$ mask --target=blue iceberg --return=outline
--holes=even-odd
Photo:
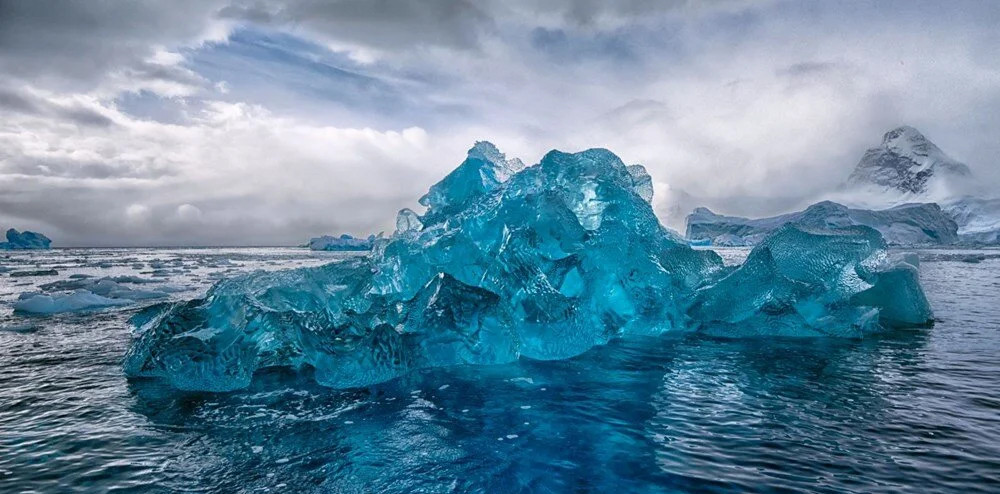
[[[323,251],[367,251],[372,249],[376,239],[376,235],[370,235],[366,238],[361,238],[355,237],[349,234],[343,234],[338,237],[327,235],[310,239],[308,246],[310,250]]]
[[[744,264],[713,284],[699,289],[689,313],[699,331],[721,337],[776,336],[802,337],[811,336],[862,337],[888,327],[923,326],[932,319],[931,310],[919,284],[917,256],[911,254],[893,258],[887,254],[886,242],[875,229],[863,225],[832,229],[808,229],[788,223],[769,236],[751,252]]]
[[[308,371],[320,384],[336,388],[363,386],[391,379],[414,369],[460,364],[494,364],[521,358],[556,359],[571,357],[622,335],[701,331],[715,335],[828,335],[859,336],[886,327],[925,323],[931,316],[911,263],[890,264],[882,238],[871,228],[858,227],[829,234],[784,229],[757,248],[742,268],[727,268],[715,252],[693,249],[681,238],[661,225],[653,212],[651,179],[640,165],[627,166],[607,149],[593,149],[573,154],[551,151],[536,165],[525,168],[518,160],[509,160],[491,144],[481,141],[471,149],[467,159],[419,200],[427,209],[422,215],[408,209],[400,211],[392,237],[377,240],[371,254],[314,268],[254,273],[222,281],[200,299],[149,307],[133,317],[138,334],[124,361],[127,375],[162,378],[178,389],[224,391],[247,387],[256,369],[278,366]]]
[[[29,231],[19,232],[16,229],[12,228],[6,231],[6,242],[0,242],[0,250],[41,250],[50,248],[51,240],[43,234]]]

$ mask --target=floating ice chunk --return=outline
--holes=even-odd
[[[925,325],[932,319],[930,307],[920,288],[915,256],[905,255],[893,261],[888,260],[885,242],[875,229],[859,226],[829,230],[807,230],[788,224],[768,237],[751,252],[744,264],[716,283],[700,290],[689,313],[698,330],[712,335],[728,337],[769,336],[825,336],[860,337],[887,327]]]
[[[909,253],[905,255],[892,257],[878,266],[876,270],[870,274],[870,280],[873,286],[853,296],[850,303],[873,307],[879,310],[879,321],[885,327],[917,327],[927,325],[932,322],[933,313],[919,283],[919,262],[916,254]]]
[[[48,295],[35,292],[23,293],[14,305],[14,311],[33,314],[52,314],[68,312],[100,310],[105,308],[132,304],[132,300],[113,299],[101,296],[85,290],[80,290],[69,294],[58,294]]]
[[[310,269],[252,274],[220,282],[202,299],[178,304],[140,319],[139,337],[126,358],[126,371],[131,375],[164,377],[177,388],[223,390],[246,387],[255,369],[266,366],[312,367],[319,383],[334,387],[361,386],[390,379],[416,368],[469,363],[504,363],[522,356],[545,360],[570,357],[627,332],[654,334],[685,326],[685,296],[723,266],[714,252],[693,250],[661,226],[650,206],[635,190],[633,177],[618,157],[599,148],[574,154],[551,152],[536,166],[508,175],[517,165],[501,159],[481,142],[458,169],[433,187],[427,197],[428,213],[417,223],[405,212],[401,230],[374,249],[372,256]]]
[[[764,241],[741,268],[726,268],[715,252],[695,250],[659,223],[646,196],[644,172],[627,168],[617,156],[600,148],[573,154],[551,151],[537,165],[519,170],[491,145],[479,142],[460,167],[433,186],[422,202],[429,208],[422,218],[405,211],[398,216],[398,231],[376,244],[371,254],[314,268],[252,273],[219,282],[203,298],[145,309],[132,319],[138,334],[124,361],[127,375],[163,378],[178,389],[224,391],[248,387],[255,370],[266,367],[310,368],[317,382],[330,387],[359,387],[391,379],[414,369],[459,364],[493,364],[523,358],[564,359],[623,335],[697,330],[730,336],[769,335],[860,335],[883,327],[914,322],[930,314],[909,262],[888,263],[883,239],[868,227],[816,234],[788,227]]]
[[[326,235],[320,237],[312,238],[308,245],[311,250],[324,251],[366,251],[371,249],[376,238],[375,234],[365,238],[357,238],[347,234],[343,234],[338,237]]]
[[[29,231],[20,232],[12,228],[6,231],[6,242],[0,242],[0,250],[37,250],[50,248],[51,240],[43,234]]]
[[[58,275],[58,271],[54,269],[42,269],[40,270],[18,271],[14,271],[9,274],[10,277],[30,277],[49,276],[53,276]]]
[[[27,333],[31,333],[36,332],[39,328],[39,326],[34,324],[20,324],[17,323],[13,324],[0,324],[0,332]]]

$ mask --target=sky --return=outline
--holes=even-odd
[[[758,216],[802,207],[842,184],[866,149],[877,145],[885,131],[905,123],[916,127],[951,156],[966,163],[984,183],[1000,184],[1000,1],[826,1],[562,0],[547,1],[209,0],[64,2],[0,0],[0,226],[44,232],[59,246],[295,245],[322,234],[391,232],[397,209],[417,206],[416,198],[464,159],[466,151],[478,140],[489,140],[509,155],[533,165],[549,150],[577,151],[600,146],[648,169],[655,183],[654,207],[665,224],[682,230],[684,215],[697,205],[722,213]]]

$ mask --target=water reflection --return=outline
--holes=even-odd
[[[218,478],[217,489],[282,486],[300,491],[374,492],[530,492],[605,491],[631,492],[790,489],[813,485],[852,486],[862,491],[891,486],[918,473],[894,433],[908,402],[903,398],[914,389],[906,383],[924,365],[925,332],[901,332],[885,338],[855,342],[833,340],[729,341],[695,338],[636,338],[599,348],[572,360],[549,362],[527,361],[495,367],[463,367],[425,371],[361,391],[336,391],[316,386],[308,377],[277,370],[259,375],[251,389],[234,394],[175,394],[154,381],[133,381],[134,408],[163,431],[192,435],[183,448],[198,459],[202,477]],[[192,466],[182,461],[175,466],[184,471]]]

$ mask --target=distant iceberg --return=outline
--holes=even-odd
[[[99,295],[86,290],[80,290],[67,294],[46,294],[34,292],[23,293],[15,303],[14,308],[15,312],[40,315],[45,315],[69,312],[93,311],[107,308],[132,304],[133,300],[121,299],[116,299]]]
[[[247,387],[257,369],[276,366],[307,370],[319,384],[337,388],[364,386],[392,379],[414,369],[461,364],[496,364],[521,358],[561,360],[625,335],[654,335],[672,332],[697,332],[726,337],[819,336],[858,337],[887,328],[927,324],[932,316],[911,258],[891,260],[879,232],[863,225],[822,232],[788,225],[761,242],[741,268],[725,267],[716,252],[695,249],[660,224],[649,202],[653,190],[644,168],[626,165],[612,152],[598,148],[571,154],[552,150],[530,168],[507,158],[490,143],[480,142],[473,147],[465,161],[420,199],[427,209],[422,216],[408,209],[400,211],[392,237],[376,240],[372,253],[314,268],[252,273],[219,282],[202,298],[147,308],[133,318],[138,334],[125,358],[124,371],[130,376],[162,378],[178,389],[224,391]]]
[[[868,226],[878,230],[890,245],[905,246],[948,245],[959,242],[957,223],[935,203],[918,203],[906,204],[883,210],[854,209],[834,202],[825,201],[809,206],[806,210],[773,217],[754,219],[716,214],[706,208],[697,208],[687,219],[686,237],[692,242],[701,243],[707,242],[715,246],[754,246],[786,223],[810,229],[833,229],[859,225]]]
[[[311,250],[322,251],[366,251],[371,250],[374,244],[376,237],[375,235],[370,235],[366,238],[358,238],[348,234],[343,234],[337,237],[326,235],[310,239],[308,246]]]
[[[141,284],[154,283],[153,280],[131,276],[105,277],[98,278],[71,276],[70,279],[43,284],[39,288],[44,292],[30,292],[22,293],[14,305],[14,312],[37,315],[48,315],[69,312],[95,311],[128,305],[138,302],[165,298],[178,289],[170,286],[160,285],[153,289],[143,290],[126,286],[132,284]]]
[[[6,242],[0,242],[0,250],[41,250],[50,248],[51,240],[43,234],[29,231],[20,232],[12,228],[6,231]]]

